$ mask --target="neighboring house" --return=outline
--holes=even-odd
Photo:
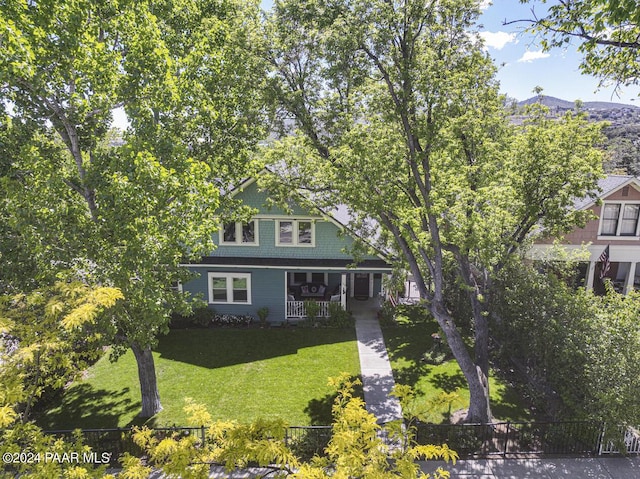
[[[258,309],[265,307],[269,309],[268,321],[276,323],[305,316],[305,301],[313,300],[320,304],[320,316],[327,316],[330,302],[336,303],[348,310],[351,301],[376,297],[383,292],[383,276],[391,273],[392,267],[380,256],[364,256],[355,267],[354,260],[348,251],[354,240],[345,223],[328,214],[306,211],[296,204],[290,204],[291,214],[277,207],[266,208],[268,193],[259,190],[254,178],[240,185],[232,194],[246,205],[257,209],[257,214],[247,223],[222,223],[215,242],[217,247],[210,255],[202,258],[198,264],[188,264],[200,276],[182,285],[182,289],[201,296],[218,313],[257,316]]]
[[[598,293],[604,293],[604,281],[607,277],[612,281],[616,290],[625,294],[633,288],[640,288],[640,181],[637,177],[622,175],[609,175],[598,183],[601,191],[599,196],[600,202],[593,200],[581,200],[576,202],[575,207],[582,210],[590,210],[595,214],[596,218],[588,222],[584,228],[577,228],[565,236],[561,242],[567,250],[577,249],[585,245],[590,254],[589,260],[580,265],[580,274],[586,287]],[[536,243],[529,254],[533,259],[544,257],[551,247],[552,241]]]

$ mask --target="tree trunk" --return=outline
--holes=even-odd
[[[472,423],[480,423],[485,424],[490,422],[492,416],[490,408],[488,375],[483,372],[481,367],[474,362],[470,353],[451,317],[443,305],[433,304],[430,309],[435,318],[444,332],[449,346],[467,381],[470,393],[470,401],[469,410],[465,422]]]
[[[137,363],[141,394],[142,409],[139,416],[144,418],[148,418],[153,416],[162,410],[157,384],[154,361],[150,347],[142,348],[138,343],[132,342],[131,348],[135,356]]]
[[[471,396],[469,413],[465,422],[488,422],[492,417],[489,400],[489,324],[487,311],[480,298],[487,296],[490,282],[486,275],[479,272],[473,273],[473,268],[466,254],[462,254],[458,251],[456,255],[461,277],[466,285],[466,291],[471,307],[474,325],[474,348],[476,372],[479,381],[476,392],[470,390]]]
[[[490,422],[492,417],[489,400],[489,328],[488,317],[482,313],[474,317],[475,335],[475,362],[479,381],[483,389],[482,396],[470,401],[470,407],[467,422]],[[475,421],[478,417],[483,418],[487,418],[486,421]],[[477,410],[472,412],[471,403]]]

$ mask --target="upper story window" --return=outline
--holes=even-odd
[[[640,212],[640,204],[634,203],[605,203],[602,209],[600,233],[601,236],[638,236],[638,223]]]
[[[232,222],[224,223],[221,232],[221,240],[220,244],[225,245],[241,245],[258,246],[258,230],[256,221],[253,220],[247,223],[237,222]]]
[[[315,225],[313,221],[309,220],[280,220],[276,222],[276,246],[290,246],[311,247],[315,246]]]

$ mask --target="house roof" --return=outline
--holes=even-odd
[[[628,175],[608,175],[608,176],[598,181],[598,187],[601,192],[598,194],[598,198],[602,199],[608,196],[624,186],[631,185],[640,191],[640,180],[634,176]],[[587,209],[595,204],[595,199],[587,197],[576,200],[574,204],[575,209]]]

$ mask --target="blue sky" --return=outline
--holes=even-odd
[[[480,30],[488,52],[499,67],[498,77],[502,92],[521,101],[535,95],[531,92],[537,86],[542,87],[544,94],[572,101],[579,99],[584,101],[601,100],[640,105],[640,88],[636,87],[623,88],[616,97],[613,87],[598,89],[599,78],[581,74],[579,70],[581,55],[577,50],[577,42],[562,49],[554,49],[548,52],[543,52],[535,36],[523,32],[526,24],[520,23],[505,25],[505,22],[532,17],[531,9],[533,5],[538,16],[545,11],[539,3],[521,5],[518,0],[491,0],[483,3],[484,12],[480,20],[482,26]]]

